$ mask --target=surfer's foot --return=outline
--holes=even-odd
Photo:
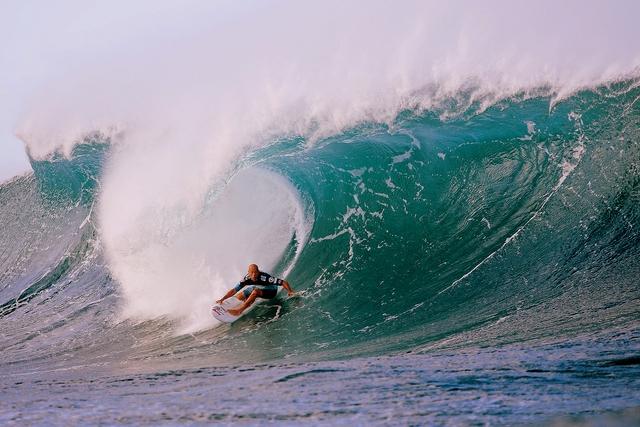
[[[227,312],[232,315],[235,316],[237,316],[241,314],[244,310],[245,309],[241,307],[239,308],[231,309],[227,309]]]

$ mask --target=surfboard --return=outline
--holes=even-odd
[[[234,308],[243,303],[234,296],[222,302],[222,304],[214,304],[211,310],[214,317],[218,320],[225,323],[232,323],[246,313],[248,309],[246,310],[238,316],[234,316],[227,311],[227,309]]]
[[[269,300],[259,298],[256,299],[253,304],[246,309],[239,315],[235,316],[228,312],[228,309],[235,308],[241,305],[243,302],[234,296],[222,302],[222,304],[214,304],[211,309],[213,317],[224,323],[232,323],[245,315],[262,303]],[[284,289],[285,288],[279,287],[278,293],[276,297],[280,296]]]

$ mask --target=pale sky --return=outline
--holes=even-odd
[[[47,121],[43,129],[55,128],[59,108],[60,122],[83,118],[86,108],[99,109],[95,100],[107,99],[109,107],[100,112],[100,117],[117,112],[118,118],[139,115],[144,108],[138,99],[153,93],[160,100],[167,98],[189,105],[201,88],[208,88],[214,98],[216,87],[241,90],[261,78],[274,107],[282,108],[282,103],[308,96],[328,108],[340,97],[347,99],[382,85],[398,91],[450,77],[449,85],[474,73],[490,73],[497,66],[502,74],[491,83],[514,87],[527,83],[534,84],[547,77],[554,83],[564,83],[575,75],[577,85],[637,69],[640,59],[640,2],[634,0],[542,2],[495,1],[489,2],[359,2],[234,1],[154,0],[88,2],[79,0],[40,1],[30,0],[0,1],[0,181],[30,169],[23,144],[15,134],[25,122],[37,128],[44,110]],[[280,71],[315,76],[305,82],[308,88],[319,82],[327,85],[306,93],[295,84],[265,78]],[[198,76],[193,81],[185,71],[202,65],[229,80],[229,85]],[[384,69],[386,60],[398,62],[397,68]],[[165,83],[174,70],[181,77]],[[342,76],[351,83],[343,88],[339,83]],[[398,79],[397,87],[390,87],[387,79]],[[131,96],[110,97],[115,90]],[[301,94],[281,95],[299,89]],[[176,96],[183,89],[187,96]],[[320,99],[328,93],[334,98]]]
[[[72,74],[76,63],[85,63],[95,56],[110,55],[121,48],[124,52],[133,43],[152,47],[164,41],[159,36],[163,34],[188,33],[192,26],[215,25],[217,19],[231,18],[233,13],[252,7],[257,11],[263,7],[250,1],[232,7],[233,1],[208,2],[187,0],[182,1],[152,0],[88,2],[80,0],[64,0],[51,2],[39,0],[0,1],[0,182],[31,169],[26,156],[23,144],[15,135],[16,124],[33,101],[33,97],[48,84],[66,73]]]

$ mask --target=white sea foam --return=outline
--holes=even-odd
[[[167,315],[186,320],[183,330],[196,329],[214,324],[209,314],[210,305],[243,277],[248,263],[256,263],[266,271],[271,271],[295,235],[299,248],[303,246],[308,235],[310,219],[296,190],[279,175],[263,169],[251,168],[236,175],[205,211],[192,211],[190,206],[163,204],[152,205],[147,198],[136,197],[136,186],[129,190],[113,183],[128,177],[126,169],[121,177],[113,176],[119,172],[112,169],[102,196],[100,219],[104,244],[112,273],[121,284],[126,303],[122,314],[138,318],[146,318]]]

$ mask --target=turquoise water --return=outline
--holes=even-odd
[[[435,111],[404,111],[390,123],[365,123],[314,142],[293,135],[275,139],[266,147],[246,153],[239,168],[269,170],[286,179],[298,192],[312,226],[307,239],[295,234],[271,271],[283,275],[303,294],[300,298],[266,304],[236,323],[181,334],[173,318],[123,319],[118,313],[125,297],[104,253],[95,206],[101,199],[101,170],[110,157],[110,140],[99,135],[77,146],[70,159],[59,157],[32,162],[34,172],[0,186],[0,312],[4,414],[5,420],[45,422],[53,408],[39,401],[50,399],[43,387],[70,391],[65,413],[80,417],[93,413],[95,422],[114,423],[238,421],[238,409],[223,398],[205,399],[210,394],[242,400],[245,393],[268,394],[273,388],[291,394],[277,411],[271,406],[243,400],[243,407],[255,416],[244,421],[354,423],[475,423],[485,419],[495,423],[542,422],[560,414],[590,413],[639,406],[638,335],[640,321],[640,87],[635,79],[580,92],[553,105],[551,96],[513,97],[483,110],[476,106]],[[150,393],[153,377],[182,400]],[[115,392],[96,410],[81,402],[97,400],[107,389]],[[336,393],[339,383],[351,388],[354,398],[346,401]],[[17,398],[15,390],[35,390],[32,400]],[[244,390],[231,385],[239,374],[243,377]],[[216,210],[215,188],[206,216]],[[299,372],[310,372],[309,381],[294,380]],[[165,418],[157,416],[163,406],[170,407]]]

